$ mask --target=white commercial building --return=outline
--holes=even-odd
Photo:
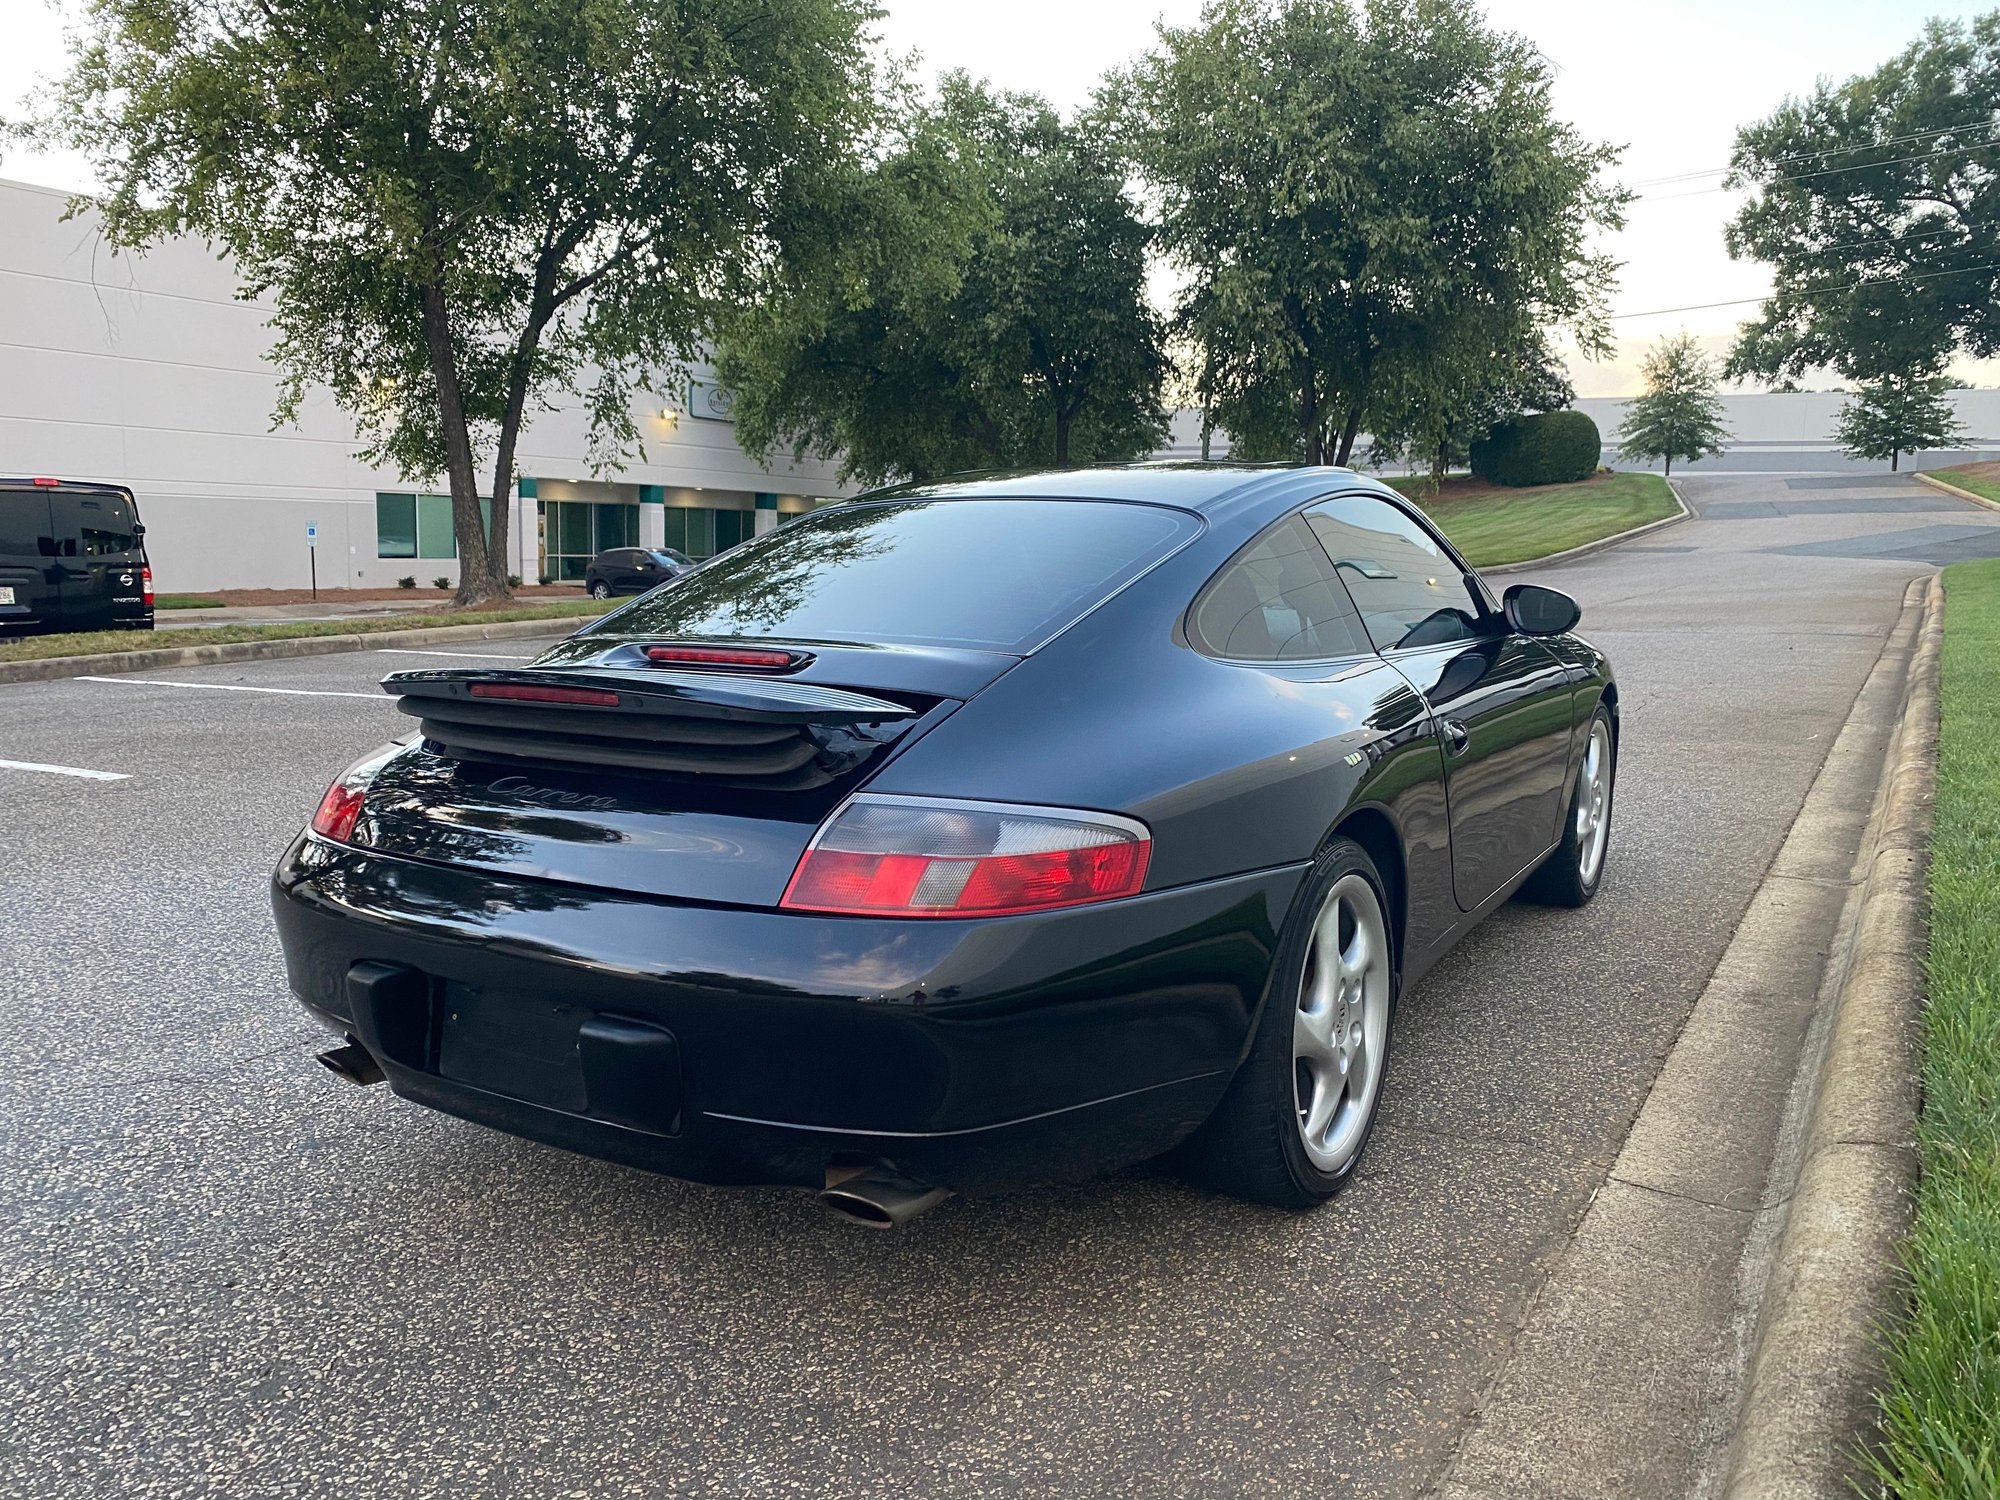
[[[446,498],[359,459],[354,428],[323,391],[307,400],[296,425],[272,430],[278,380],[267,362],[269,307],[237,299],[235,270],[200,241],[176,240],[139,255],[112,255],[90,214],[62,222],[66,194],[0,180],[0,473],[127,484],[138,498],[157,584],[162,591],[305,586],[316,570],[319,587],[391,587],[403,576],[457,578]],[[525,578],[577,578],[593,552],[608,546],[669,545],[702,557],[845,492],[828,464],[760,466],[739,449],[720,394],[698,379],[689,391],[635,408],[644,447],[611,479],[595,478],[586,463],[586,415],[575,399],[532,419],[521,436],[509,537],[510,570]]]
[[[1676,473],[1876,472],[1887,468],[1885,461],[1851,459],[1842,454],[1835,434],[1840,412],[1850,398],[1841,392],[1723,393],[1722,424],[1731,437],[1724,454],[1689,465],[1676,464]],[[1947,395],[1963,433],[1952,449],[1902,455],[1901,469],[1929,469],[2000,458],[2000,390],[1956,390]],[[1625,398],[1582,398],[1573,404],[1596,420],[1604,441],[1605,462],[1618,466],[1617,443],[1627,403]]]

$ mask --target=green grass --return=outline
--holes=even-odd
[[[1976,476],[1958,468],[1930,471],[1931,476],[2000,505],[2000,483],[1989,477]]]
[[[266,625],[225,625],[167,632],[112,631],[31,637],[0,644],[0,662],[57,658],[148,649],[339,635],[365,634],[453,625],[475,625],[542,619],[558,620],[600,615],[612,606],[593,600],[567,600],[553,605],[451,613],[443,611],[391,616],[365,616],[329,621],[300,621]]]
[[[1418,504],[1433,519],[1474,567],[1484,567],[1527,561],[1573,548],[1677,513],[1679,507],[1661,475],[1638,472],[1618,472],[1567,485],[1497,489],[1463,478],[1447,479],[1442,489],[1433,495],[1426,477],[1396,477],[1386,481]]]
[[[155,608],[161,610],[182,610],[220,608],[224,607],[221,601],[198,595],[166,594],[157,597]]]
[[[1989,1500],[2000,1495],[2000,559],[1961,563],[1945,570],[1946,616],[1941,673],[1941,735],[1930,875],[1931,917],[1919,1146],[1922,1173],[1914,1229],[1904,1252],[1912,1283],[1911,1318],[1893,1337],[1880,1447],[1873,1456],[1878,1478],[1900,1500]]]

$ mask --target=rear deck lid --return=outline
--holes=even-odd
[[[423,671],[395,674],[383,683],[417,724],[421,738],[376,773],[356,840],[390,851],[546,880],[733,904],[775,905],[807,842],[826,815],[903,741],[949,714],[958,700],[903,691],[894,696],[783,679],[613,666]]]
[[[731,904],[776,906],[811,836],[837,805],[931,727],[1201,529],[1189,512],[1134,502],[969,498],[848,503],[816,513],[729,551],[575,634],[528,668],[400,672],[383,683],[420,727],[421,739],[375,774],[355,838],[386,850],[553,881]]]

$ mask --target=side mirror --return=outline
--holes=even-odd
[[[1531,584],[1509,586],[1503,597],[1503,610],[1509,627],[1519,633],[1530,635],[1556,635],[1574,629],[1581,619],[1581,607],[1572,597],[1558,590]]]

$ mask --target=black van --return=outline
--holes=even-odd
[[[51,631],[74,632],[110,629],[151,630],[154,625],[154,591],[134,495],[122,486],[39,478],[0,479],[0,635]]]

